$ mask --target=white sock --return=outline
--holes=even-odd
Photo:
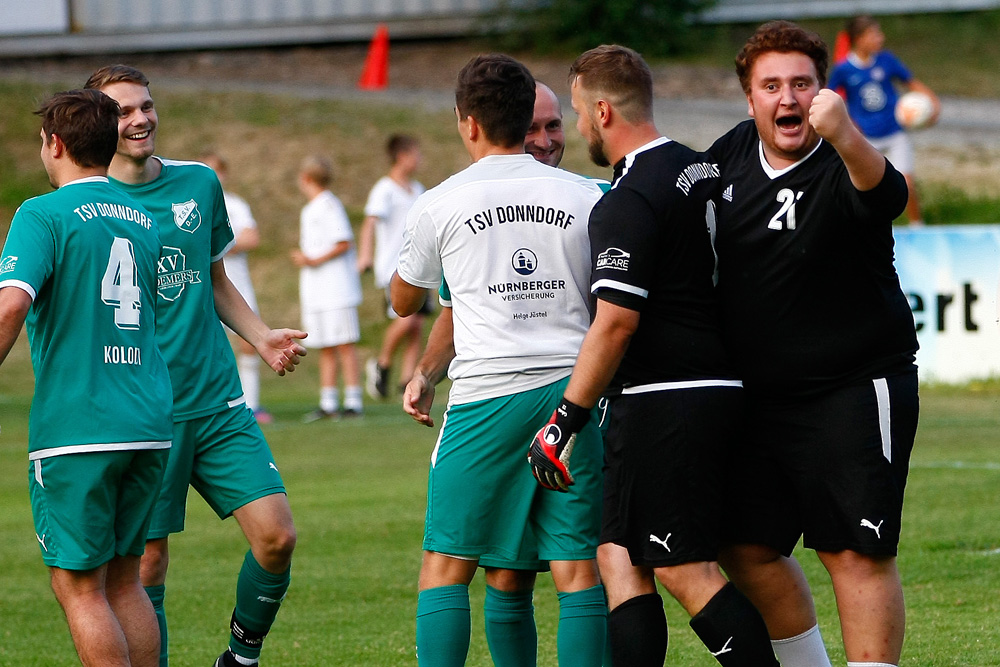
[[[233,656],[239,664],[248,666],[249,667],[259,664],[259,659],[247,658],[234,653],[231,651],[229,652],[233,654]]]
[[[873,662],[847,662],[848,667],[896,667],[898,666],[889,663]]]
[[[799,635],[785,639],[771,640],[772,647],[782,667],[832,667],[818,625],[817,625]]]
[[[361,386],[347,386],[344,390],[344,408],[349,410],[362,411],[363,407],[362,398],[362,390]]]
[[[260,379],[258,359],[257,354],[240,354],[238,358],[238,373],[242,385],[247,406],[253,411],[260,409]]]
[[[320,394],[320,408],[326,412],[336,412],[339,406],[338,401],[338,393],[336,387],[321,387]]]

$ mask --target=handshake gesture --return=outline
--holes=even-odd
[[[575,443],[577,433],[585,426],[590,416],[590,411],[569,401],[564,398],[548,422],[535,436],[529,448],[528,460],[535,478],[545,488],[558,491],[567,492],[574,481],[569,469],[569,462]]]

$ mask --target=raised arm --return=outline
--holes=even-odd
[[[853,184],[860,192],[874,189],[882,180],[885,170],[885,158],[861,133],[849,117],[844,101],[837,93],[829,89],[822,89],[816,94],[809,111],[809,122],[820,136],[834,147],[843,160]]]

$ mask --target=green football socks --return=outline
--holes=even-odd
[[[601,584],[593,587],[572,593],[558,593],[560,612],[558,635],[558,652],[560,664],[584,667],[601,667],[604,660],[607,631],[607,609],[604,589]]]
[[[168,644],[167,625],[164,606],[165,592],[165,585],[161,584],[156,586],[147,586],[145,589],[154,609],[159,630],[160,638],[160,650],[159,663],[160,667],[168,667]]]
[[[418,594],[416,632],[418,664],[422,667],[464,667],[470,644],[471,622],[468,586],[460,584],[425,589]]]
[[[487,586],[484,604],[485,629],[487,642],[496,667],[535,667],[537,660],[537,633],[533,615],[532,591],[506,592]]]
[[[259,657],[263,640],[269,631],[290,583],[290,568],[280,574],[274,574],[261,567],[254,558],[251,551],[248,551],[238,577],[237,585],[236,604],[231,623],[230,651],[238,657],[254,660]]]

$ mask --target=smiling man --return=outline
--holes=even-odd
[[[565,138],[563,126],[563,116],[560,103],[553,90],[543,83],[536,81],[536,97],[532,122],[526,135],[524,144],[525,152],[529,153],[538,161],[549,166],[557,167],[563,157],[565,146]]]
[[[292,329],[269,329],[248,305],[227,276],[222,259],[234,243],[219,179],[205,164],[170,160],[153,156],[158,118],[145,75],[131,66],[115,65],[96,70],[85,85],[115,98],[121,108],[118,148],[108,171],[112,184],[133,196],[155,216],[164,248],[157,270],[157,342],[167,363],[173,390],[173,442],[141,563],[140,575],[156,611],[161,635],[161,666],[167,665],[167,636],[163,600],[168,561],[168,535],[183,531],[188,486],[192,484],[221,518],[234,515],[251,546],[239,574],[229,648],[215,663],[220,667],[257,664],[262,644],[290,582],[290,564],[296,536],[284,485],[266,441],[244,397],[232,351],[220,320],[251,345],[279,375],[294,369],[305,349],[297,342],[307,334]]]
[[[896,564],[904,485],[919,412],[914,357],[917,345],[912,316],[893,266],[892,221],[906,205],[907,191],[903,177],[862,135],[851,121],[840,96],[826,89],[827,50],[819,37],[786,21],[761,25],[735,59],[751,118],[718,140],[709,151],[720,165],[716,239],[724,335],[744,386],[748,404],[748,439],[732,463],[730,548],[720,558],[729,575],[761,611],[773,637],[790,637],[775,648],[782,665],[795,662],[784,649],[811,644],[815,657],[796,664],[825,664],[817,627],[795,627],[811,613],[811,598],[800,569],[789,557],[800,536],[815,551],[830,574],[836,595],[848,665],[898,665],[904,632],[903,596]]]

